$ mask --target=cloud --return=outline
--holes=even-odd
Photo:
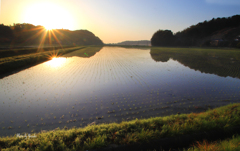
[[[240,0],[204,0],[208,3],[214,4],[227,5],[240,5]]]

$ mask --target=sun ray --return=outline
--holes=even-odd
[[[33,31],[38,30],[42,29],[40,30],[45,30],[43,26],[39,26],[41,27],[35,27],[28,30],[29,31]]]
[[[51,52],[50,53],[48,56],[48,57],[51,61],[53,58],[57,58],[61,56],[61,54],[59,54],[59,50],[55,50]]]
[[[47,30],[48,34],[48,39],[49,41],[48,40],[50,47],[52,45],[51,32],[50,30]]]
[[[41,34],[45,32],[45,31],[46,30],[42,29],[35,34],[26,40],[25,41],[25,42],[31,40],[38,38]]]
[[[66,35],[65,35],[58,30],[54,30],[54,31],[62,36],[64,36],[65,39],[63,40],[67,41],[69,39],[71,39]],[[71,40],[68,41],[69,42]]]
[[[42,37],[41,41],[38,47],[38,49],[42,48],[42,47],[44,44],[47,33],[45,30],[43,37],[42,35]]]
[[[54,32],[54,31],[58,31],[56,30],[52,30],[52,34],[54,38],[61,47],[62,48],[63,48],[60,42],[56,36]]]

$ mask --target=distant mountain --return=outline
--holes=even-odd
[[[128,45],[143,46],[151,46],[151,42],[148,40],[142,40],[138,41],[125,41],[118,43],[115,44],[117,45]]]
[[[25,23],[23,24],[14,24],[14,26],[8,26],[0,25],[0,44],[3,45],[9,45],[7,44],[16,45],[31,45],[48,44],[46,45],[51,44],[72,45],[103,45],[103,43],[99,37],[95,36],[92,32],[85,30],[78,30],[72,31],[64,29],[56,29],[48,31],[42,26],[35,26],[31,24],[27,24]]]
[[[216,18],[218,19],[213,18],[212,20],[201,22],[195,25],[193,25],[187,28],[182,31],[173,34],[171,30],[159,30],[152,35],[151,42],[152,46],[215,46],[220,47],[218,46],[227,47],[240,47],[240,15],[236,15],[226,18]]]
[[[76,31],[65,30],[59,29],[58,32],[55,33],[57,37],[59,37],[61,42],[65,44],[72,45],[70,44],[85,45],[103,45],[103,43],[99,37],[97,37],[91,32],[87,30],[74,30]],[[62,36],[63,35],[65,36]]]

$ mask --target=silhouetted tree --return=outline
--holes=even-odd
[[[5,27],[2,23],[0,26],[0,43],[10,43],[12,41],[13,37],[14,37],[13,32],[10,27],[6,26]]]
[[[233,40],[239,35],[240,35],[240,15],[236,15],[226,18],[214,18],[209,21],[207,21],[201,22],[195,25],[193,25],[187,28],[182,31],[176,33],[176,34],[172,35],[171,31],[167,30],[160,30],[156,32],[153,36],[151,40],[152,45],[155,46],[173,46],[171,45],[178,46],[211,46],[211,41],[216,39],[214,39],[210,38],[214,35],[222,35],[224,36],[219,36],[224,38],[225,39],[220,39],[221,41],[215,46],[218,46],[227,47],[225,46],[236,47],[238,43]]]
[[[91,32],[86,30],[80,30],[72,31],[64,29],[57,29],[50,32],[46,31],[44,27],[42,26],[35,26],[31,24],[23,23],[25,24],[15,24],[12,26],[8,26],[0,25],[0,43],[3,44],[10,43],[10,41],[12,45],[36,45],[40,44],[41,40],[44,44],[57,44],[59,43],[63,45],[102,45],[103,43],[102,41]]]
[[[174,38],[175,39],[171,30],[159,30],[155,33],[154,34],[151,39],[151,45],[154,46],[172,46],[174,42]]]

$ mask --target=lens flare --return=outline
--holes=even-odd
[[[52,60],[46,62],[46,65],[50,66],[48,67],[57,68],[62,67],[65,63],[66,62],[66,58],[61,57],[57,58],[56,57],[52,58]]]

